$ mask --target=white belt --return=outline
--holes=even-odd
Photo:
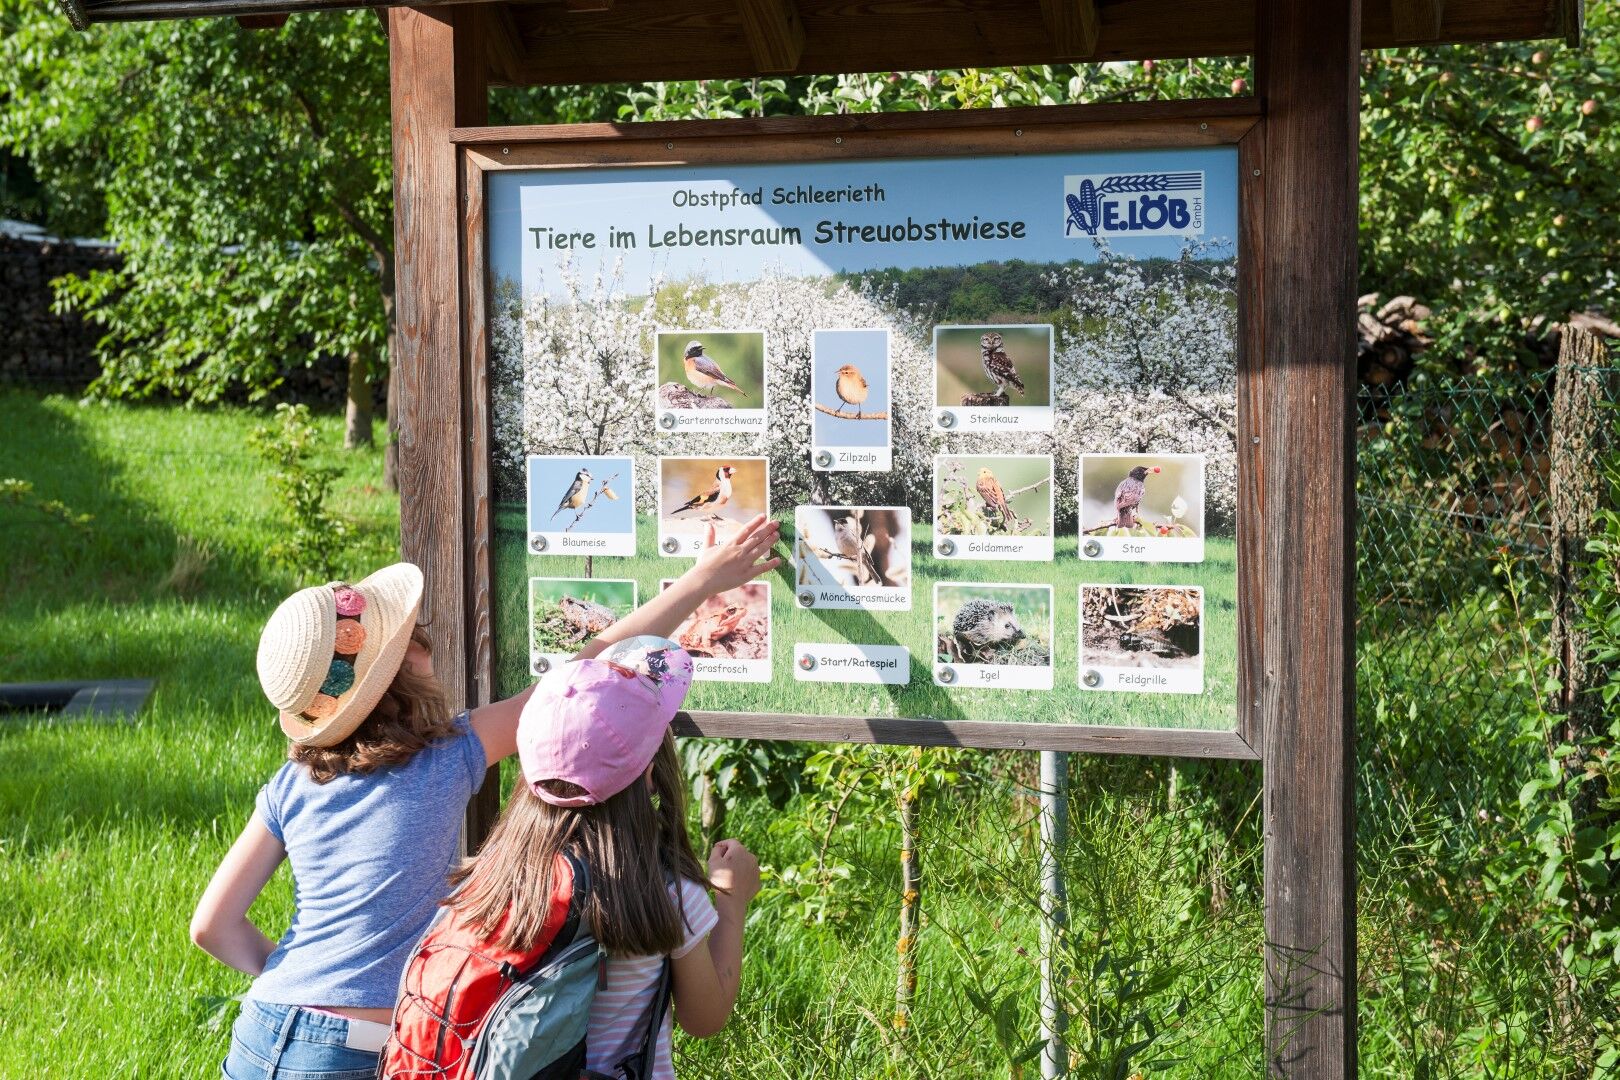
[[[348,1029],[344,1044],[347,1048],[369,1052],[380,1052],[388,1040],[391,1030],[391,1025],[367,1020],[348,1018]]]

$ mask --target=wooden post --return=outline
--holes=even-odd
[[[1258,263],[1263,335],[1260,452],[1266,578],[1259,691],[1264,730],[1267,1059],[1270,1076],[1338,1080],[1356,1076],[1354,777],[1354,450],[1351,412],[1355,366],[1358,87],[1361,13],[1360,0],[1270,0],[1261,4],[1257,40],[1257,75],[1267,112],[1264,165],[1263,249]]]
[[[389,27],[396,237],[397,345],[394,377],[400,381],[399,458],[402,558],[420,565],[427,577],[422,615],[432,642],[436,671],[456,709],[469,704],[466,543],[460,523],[466,520],[459,223],[461,200],[457,150],[449,140],[452,127],[487,123],[487,64],[481,7],[390,8]],[[481,838],[498,807],[498,777],[493,769],[468,811],[468,835]]]
[[[1564,717],[1563,724],[1548,735],[1552,744],[1567,743],[1578,748],[1605,718],[1602,703],[1588,691],[1603,679],[1592,677],[1586,655],[1588,644],[1581,630],[1580,578],[1591,560],[1584,548],[1592,532],[1595,515],[1605,496],[1597,461],[1606,448],[1604,404],[1617,400],[1615,375],[1608,367],[1607,351],[1596,335],[1572,325],[1562,330],[1556,376],[1551,427],[1549,500],[1554,592],[1554,650],[1559,659],[1559,695],[1551,706]],[[1570,801],[1577,829],[1592,812],[1594,796],[1589,785]],[[1566,778],[1582,771],[1585,758],[1579,749],[1564,760]]]

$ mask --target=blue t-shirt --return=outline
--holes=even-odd
[[[255,806],[266,826],[285,846],[294,878],[295,910],[292,922],[246,996],[265,1002],[290,1005],[392,1008],[402,971],[448,890],[447,877],[455,861],[466,805],[485,777],[487,755],[464,713],[455,720],[455,734],[431,743],[406,763],[361,775],[343,775],[317,785],[303,766],[287,761],[258,793]]]

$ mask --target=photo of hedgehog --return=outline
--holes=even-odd
[[[939,584],[935,591],[936,660],[941,663],[1050,667],[1052,638],[1052,595],[1050,586]]]
[[[1080,591],[1081,665],[1112,668],[1197,669],[1203,664],[1203,591],[1198,587],[1160,586],[1082,585]]]

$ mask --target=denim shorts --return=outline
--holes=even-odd
[[[227,1080],[371,1080],[376,1075],[379,1053],[349,1048],[345,1045],[349,1024],[343,1019],[287,1005],[267,1003],[251,999],[244,1001],[233,1027],[230,1049],[221,1074]]]

